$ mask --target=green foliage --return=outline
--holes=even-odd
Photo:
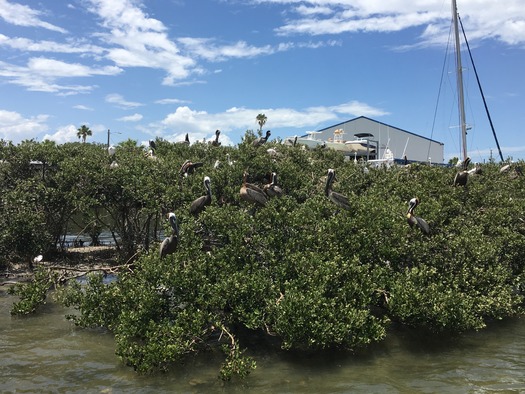
[[[133,140],[121,143],[112,159],[102,146],[76,143],[59,146],[27,142],[18,147],[3,145],[0,154],[9,161],[0,166],[0,177],[3,187],[0,222],[0,248],[7,262],[20,256],[27,259],[48,247],[66,228],[74,213],[79,226],[95,233],[99,227],[115,232],[122,258],[134,257],[132,270],[119,273],[114,282],[94,274],[84,285],[74,281],[60,291],[61,302],[78,311],[68,317],[81,327],[105,327],[115,334],[116,352],[125,363],[142,372],[168,368],[192,354],[216,349],[226,352],[220,375],[225,380],[245,375],[256,367],[241,333],[247,330],[275,336],[283,349],[311,350],[336,348],[354,349],[385,339],[390,320],[435,332],[481,329],[490,321],[522,313],[525,246],[524,178],[501,172],[495,162],[484,165],[482,175],[472,176],[466,188],[453,187],[454,168],[422,165],[364,170],[363,165],[347,161],[336,151],[323,149],[307,150],[270,143],[256,149],[250,142],[256,135],[248,130],[244,142],[235,148],[196,143],[190,146],[157,140],[156,159],[148,158]],[[270,199],[264,207],[252,206],[239,198],[244,170],[249,173],[249,181],[261,186],[270,182],[270,174],[276,171],[284,196]],[[178,250],[161,260],[158,255],[161,230],[170,231],[164,214],[175,211],[180,227]],[[339,209],[323,194],[328,167],[337,170],[333,189],[349,197],[350,210]],[[431,225],[428,235],[406,224],[407,201],[417,196],[421,202],[415,212]],[[189,214],[190,202],[204,194],[203,177],[210,176],[213,201],[197,218]],[[185,160],[204,163],[193,175],[181,176],[178,170]],[[28,166],[29,160],[51,158],[44,173]],[[267,148],[277,149],[279,156],[267,155]],[[108,166],[113,159],[120,165],[115,169]]]
[[[12,305],[11,314],[16,315],[27,315],[35,312],[39,306],[45,303],[50,288],[56,284],[57,278],[58,276],[44,269],[37,269],[30,282],[24,283],[18,283],[9,289],[9,294],[18,296],[19,300]]]

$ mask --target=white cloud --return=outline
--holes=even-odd
[[[78,141],[80,140],[77,135],[77,133],[79,126],[77,125],[70,124],[63,126],[59,127],[53,134],[45,134],[42,140],[49,140],[54,141],[59,144]],[[105,125],[97,124],[92,125],[87,122],[79,122],[80,125],[84,124],[88,126],[92,132],[92,136],[87,138],[88,140],[95,137],[97,133],[102,133],[106,134],[107,128]]]
[[[239,41],[233,44],[220,46],[215,44],[213,39],[194,38],[186,37],[178,40],[189,52],[200,57],[210,61],[222,61],[231,58],[250,58],[263,55],[268,55],[276,52],[276,49],[269,45],[267,45],[260,47],[252,46],[243,41]]]
[[[76,105],[74,106],[73,107],[73,108],[81,110],[92,111],[93,111],[93,108],[87,106],[81,105]]]
[[[121,96],[123,95],[118,94],[114,93],[116,94],[110,94],[106,96],[105,100],[109,103],[114,104],[119,107],[122,108],[126,109],[139,107],[143,105],[143,104],[137,102],[133,102],[127,101]]]
[[[90,0],[90,11],[98,15],[102,20],[102,24],[108,31],[99,35],[110,46],[107,57],[121,67],[145,67],[165,70],[167,74],[163,81],[164,84],[171,85],[177,80],[183,79],[195,72],[201,72],[192,58],[180,54],[179,48],[168,37],[167,30],[161,21],[149,17],[130,0]]]
[[[251,109],[239,107],[233,107],[221,113],[209,113],[205,111],[194,110],[187,106],[180,106],[174,112],[169,114],[159,123],[149,125],[150,129],[155,129],[157,134],[164,134],[169,130],[182,130],[167,137],[173,140],[184,137],[186,130],[191,132],[194,138],[213,138],[213,133],[217,128],[223,132],[243,132],[249,129],[256,130],[258,126],[255,119],[259,113],[263,113],[268,117],[268,122],[265,127],[271,128],[289,128],[301,131],[316,124],[323,124],[327,122],[336,122],[349,117],[366,116],[378,117],[388,115],[388,112],[357,101],[353,101],[335,106],[326,106],[312,107],[301,110],[297,110],[290,108],[267,108]]]
[[[76,63],[68,63],[57,60],[40,57],[28,59],[27,66],[20,66],[14,65],[0,61],[0,77],[6,77],[9,83],[24,86],[29,90],[56,93],[66,95],[84,93],[91,91],[94,86],[76,85],[61,85],[56,83],[57,78],[80,77],[87,77],[97,75],[114,75],[119,74],[122,70],[116,67],[112,66],[93,68]]]
[[[291,10],[295,11],[297,18],[291,13],[287,13],[287,19],[284,24],[276,29],[277,34],[288,35],[304,34],[311,35],[352,33],[361,32],[390,32],[413,27],[421,27],[423,31],[421,38],[425,44],[446,44],[447,34],[450,25],[451,11],[449,3],[438,0],[422,0],[409,2],[405,0],[312,0],[299,2],[295,0],[258,0],[258,3],[275,3],[294,6]],[[492,38],[511,45],[519,45],[525,43],[525,8],[522,0],[507,0],[504,4],[490,0],[462,0],[458,7],[458,11],[463,20],[468,20],[468,34],[471,40]]]
[[[11,3],[6,0],[0,0],[0,17],[8,23],[19,26],[38,27],[62,33],[68,32],[64,29],[44,21],[39,18],[41,12],[24,5]]]
[[[127,116],[122,117],[116,120],[126,122],[137,122],[143,119],[143,115],[136,113],[135,114]]]
[[[48,134],[44,135],[43,140],[50,140],[55,142],[59,144],[70,142],[78,141],[77,132],[78,127],[70,124],[66,126],[61,127],[53,134]]]
[[[0,34],[0,46],[3,46],[27,52],[67,53],[92,54],[101,54],[105,51],[102,47],[76,42],[69,41],[65,43],[61,43],[47,40],[39,41],[35,41],[27,38],[19,37],[9,37],[3,34]]]
[[[166,99],[161,99],[154,102],[157,104],[167,105],[170,104],[185,104],[190,102],[186,100],[165,98]]]
[[[57,78],[58,77],[86,77],[96,75],[117,75],[123,70],[114,66],[109,66],[97,68],[87,66],[77,63],[69,63],[58,60],[39,57],[40,58],[31,58],[28,62],[28,69],[32,72],[45,77]]]
[[[16,112],[4,110],[0,110],[0,138],[17,143],[25,139],[35,138],[39,133],[48,129],[48,127],[46,123],[48,119],[48,115],[38,115],[33,117],[25,118],[20,114]]]

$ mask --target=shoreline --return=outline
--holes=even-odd
[[[75,247],[69,248],[60,254],[49,260],[44,260],[33,264],[34,268],[39,267],[68,271],[69,268],[72,271],[87,271],[99,269],[110,266],[115,260],[116,246],[91,246]],[[21,282],[26,282],[33,276],[33,272],[29,268],[28,263],[14,263],[1,273],[0,284],[0,292],[2,292],[11,286]]]

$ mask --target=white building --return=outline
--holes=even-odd
[[[345,155],[362,157],[366,155],[368,159],[385,159],[385,153],[389,154],[388,148],[393,155],[395,161],[407,161],[427,162],[443,164],[444,160],[444,144],[426,137],[362,116],[317,131],[309,134],[314,135],[316,139],[328,142],[326,147],[338,147],[333,142],[344,142],[349,146],[358,139],[365,140],[364,146],[371,147],[366,149],[358,154],[354,151],[342,150]]]

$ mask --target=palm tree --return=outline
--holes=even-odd
[[[257,115],[256,120],[259,125],[259,129],[258,131],[260,137],[262,134],[262,129],[267,120],[267,118],[265,114],[260,113],[260,114]]]
[[[85,143],[87,136],[91,136],[92,135],[92,131],[86,125],[82,125],[81,127],[77,129],[77,136],[79,139],[82,138],[82,142]]]

